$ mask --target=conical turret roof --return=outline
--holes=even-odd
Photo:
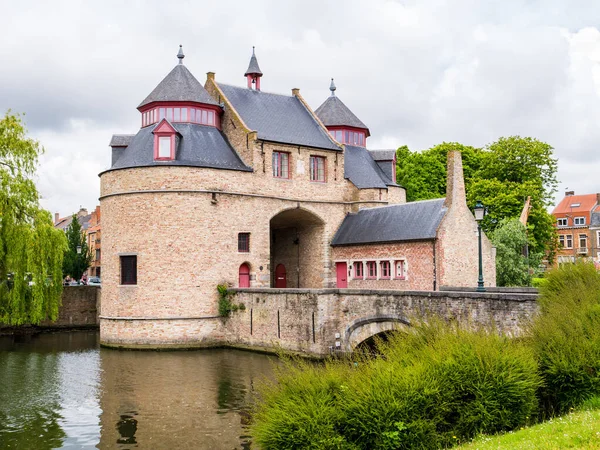
[[[367,135],[369,134],[368,127],[342,102],[335,94],[336,88],[332,80],[330,89],[332,93],[330,97],[320,106],[314,112],[326,127],[331,126],[347,126],[365,129],[367,130]]]
[[[254,46],[253,48],[253,53],[247,70],[244,76],[251,75],[249,74],[254,74],[263,75],[262,71],[261,71],[259,66],[257,60],[254,49]]]
[[[183,58],[183,54],[181,50],[180,63],[174,67],[171,71],[156,87],[140,104],[138,109],[150,103],[158,101],[187,101],[215,105],[219,105],[211,97],[202,85],[181,62]]]

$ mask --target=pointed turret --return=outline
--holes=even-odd
[[[335,95],[336,87],[332,77],[330,87],[331,95],[324,103],[315,110],[315,113],[337,141],[341,143],[366,147],[366,139],[370,134],[368,127]]]
[[[255,48],[253,45],[253,51],[248,68],[245,74],[243,75],[247,77],[248,84],[248,88],[251,89],[260,90],[260,80],[263,74],[259,67],[257,59],[255,53]]]
[[[181,44],[177,56],[179,62],[171,71],[139,105],[138,110],[151,103],[156,102],[186,101],[211,105],[219,105],[211,97],[202,85],[191,73],[183,63],[184,55]]]

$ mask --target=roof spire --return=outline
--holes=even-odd
[[[182,45],[179,45],[179,50],[177,56],[178,59],[179,57],[179,64],[183,64],[183,59],[185,56],[182,49]]]
[[[336,87],[334,83],[334,78],[331,78],[331,82],[330,86],[331,96],[335,96],[335,93]]]
[[[250,62],[248,68],[245,73],[244,76],[253,75],[257,76],[261,76],[263,75],[259,67],[255,53],[255,48],[253,45],[253,51]]]

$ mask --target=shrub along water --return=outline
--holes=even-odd
[[[408,334],[396,333],[387,343],[379,342],[380,358],[358,355],[354,360],[329,361],[321,366],[290,359],[278,374],[278,383],[265,385],[260,389],[261,402],[257,404],[251,431],[256,443],[265,450],[296,448],[367,449],[437,448],[470,438],[479,432],[492,433],[524,425],[535,415],[537,406],[536,391],[540,385],[533,352],[521,343],[501,336],[493,330],[469,332],[431,318],[428,324],[421,324]]]
[[[539,362],[543,383],[540,393],[541,401],[547,416],[565,412],[589,398],[600,394],[600,277],[592,263],[577,262],[579,263],[563,265],[560,269],[552,271],[547,275],[545,284],[540,287],[540,313],[530,325],[531,342]]]

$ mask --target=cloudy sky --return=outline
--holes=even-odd
[[[113,133],[136,133],[141,121],[136,107],[174,66],[179,43],[183,45],[186,65],[203,84],[206,72],[214,71],[219,82],[242,85],[253,44],[264,76],[260,87],[265,91],[287,93],[296,86],[315,109],[327,98],[330,77],[335,77],[338,95],[371,130],[369,148],[395,148],[403,144],[420,151],[447,140],[479,147],[508,135],[532,136],[552,144],[559,159],[560,194],[567,188],[580,193],[600,192],[600,6],[600,2],[571,0],[452,0],[386,1],[382,0],[222,1],[104,1],[100,2],[22,1],[2,2],[3,18],[0,30],[0,112],[11,110],[24,113],[30,135],[41,141],[47,151],[40,162],[37,179],[43,206],[64,216],[84,207],[92,210],[99,200],[99,172],[109,167],[110,157],[109,140]]]

